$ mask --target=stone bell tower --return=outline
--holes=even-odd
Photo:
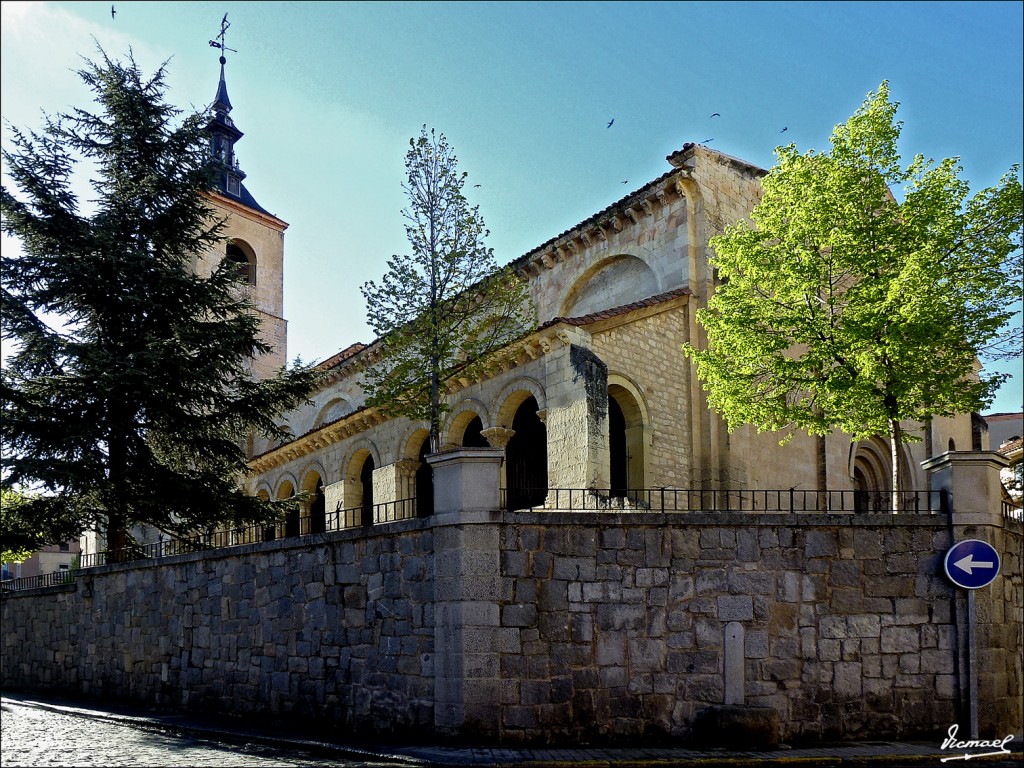
[[[207,254],[197,269],[210,270],[226,258],[236,264],[261,323],[261,337],[274,348],[271,352],[254,360],[252,370],[257,378],[269,377],[287,363],[287,324],[283,316],[284,232],[289,225],[260,206],[243,183],[247,175],[242,171],[234,147],[244,134],[239,130],[230,116],[232,108],[225,81],[225,51],[224,36],[229,24],[225,14],[217,40],[211,40],[209,45],[220,49],[220,79],[212,109],[213,115],[208,126],[210,150],[216,170],[216,183],[209,196],[216,215],[225,219],[224,232],[228,238],[218,246],[218,252]]]

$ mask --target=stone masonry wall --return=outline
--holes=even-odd
[[[113,566],[84,572],[71,590],[8,596],[3,601],[3,685],[124,698],[193,710],[331,722],[352,732],[420,734],[433,725],[433,607],[432,532],[417,521],[406,521],[372,532],[333,533],[321,541],[281,541],[221,551],[178,556],[141,567]]]
[[[574,743],[685,739],[699,712],[726,700],[725,668],[742,669],[740,701],[778,710],[783,740],[906,737],[942,734],[954,721],[967,728],[964,674],[965,598],[943,575],[942,558],[952,539],[948,522],[941,516],[803,515],[495,512],[473,516],[454,514],[326,535],[86,571],[74,586],[5,594],[2,603],[2,685],[127,698],[174,707],[329,724],[351,734],[374,733],[396,738],[483,738],[489,743]],[[1019,730],[1022,719],[1022,526],[1015,521],[956,527],[956,538],[985,538],[1001,550],[1002,570],[995,584],[977,591],[978,684],[982,735],[998,736]],[[742,659],[730,659],[725,627],[743,627]]]
[[[957,592],[943,575],[941,559],[951,542],[948,528],[939,518],[902,516],[897,527],[889,516],[653,515],[585,515],[517,513],[507,516],[501,543],[501,627],[519,631],[504,642],[518,650],[501,654],[502,736],[505,741],[525,740],[540,729],[548,737],[576,743],[590,739],[660,738],[684,736],[698,712],[724,700],[724,629],[728,622],[739,622],[746,628],[743,658],[745,704],[775,707],[781,718],[783,739],[843,739],[936,733],[964,716],[957,685]],[[1000,587],[979,595],[979,637],[986,637],[982,666],[983,731],[1004,734],[1019,729],[1022,718],[1020,644],[1021,539],[1019,531],[998,536],[1005,552]]]

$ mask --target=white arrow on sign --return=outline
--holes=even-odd
[[[967,555],[967,556],[953,563],[957,567],[971,575],[973,574],[972,568],[995,568],[995,562],[990,562],[974,561],[972,553]]]

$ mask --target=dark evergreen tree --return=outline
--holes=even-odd
[[[269,380],[255,381],[248,372],[251,359],[270,350],[259,337],[259,322],[239,287],[236,266],[222,263],[207,277],[194,272],[196,260],[219,244],[222,228],[205,194],[211,187],[206,114],[183,114],[165,100],[165,66],[148,79],[132,58],[117,62],[101,51],[98,62],[88,62],[79,73],[99,104],[95,113],[80,109],[47,120],[39,133],[13,130],[12,148],[2,156],[14,189],[2,188],[2,229],[20,241],[22,253],[2,256],[2,331],[5,359],[0,395],[3,419],[2,485],[33,492],[18,510],[18,520],[55,542],[92,528],[106,531],[110,549],[125,545],[128,528],[140,522],[180,536],[219,526],[266,522],[282,510],[245,493],[239,483],[247,469],[246,437],[252,432],[276,434],[275,415],[302,402],[315,384],[316,370],[299,364]],[[84,206],[75,194],[72,177],[85,163],[92,171],[92,199]],[[18,541],[18,531],[4,531],[3,540]]]

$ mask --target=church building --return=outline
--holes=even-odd
[[[706,305],[716,280],[709,263],[709,239],[750,213],[759,200],[762,169],[701,145],[688,143],[669,156],[666,172],[512,262],[527,284],[540,323],[535,331],[506,348],[486,380],[448,380],[443,393],[449,410],[441,430],[442,448],[486,446],[503,449],[503,501],[505,508],[627,508],[687,511],[696,503],[704,507],[762,509],[773,503],[750,492],[797,490],[801,509],[816,507],[818,488],[838,492],[827,503],[846,512],[888,503],[892,461],[886,440],[856,441],[838,432],[822,440],[800,435],[782,448],[779,434],[759,434],[748,426],[731,432],[712,410],[681,345],[703,341],[695,310]],[[273,444],[257,437],[252,446],[250,491],[273,499],[307,491],[304,509],[275,536],[430,515],[432,499],[427,423],[389,418],[365,403],[362,372],[380,356],[380,343],[350,345],[321,364],[328,378],[309,406],[285,415],[281,424],[294,439]],[[245,187],[233,146],[242,135],[232,121],[222,69],[211,129],[213,151],[222,170],[213,202],[228,217],[226,252],[210,257],[236,260],[246,276],[275,354],[256,362],[256,373],[263,376],[284,363],[286,339],[282,311],[284,222],[262,209]],[[906,490],[928,489],[919,462],[951,448],[972,448],[971,416],[904,425],[923,439],[901,448]],[[698,502],[680,494],[694,489],[715,494]]]

